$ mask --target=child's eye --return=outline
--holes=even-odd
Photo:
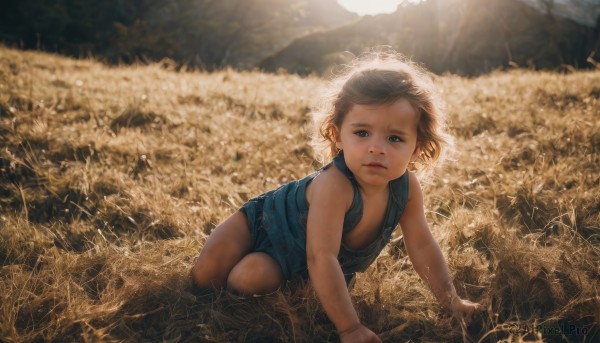
[[[367,131],[363,130],[359,130],[359,131],[354,132],[354,134],[360,137],[367,137],[369,135]]]
[[[397,136],[391,136],[388,138],[390,142],[401,142],[403,141],[401,137]]]

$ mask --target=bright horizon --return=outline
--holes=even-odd
[[[405,0],[337,0],[338,3],[348,11],[356,13],[361,16],[366,15],[374,15],[386,13],[392,13],[396,11],[398,5]],[[408,0],[411,2],[417,2],[421,0]]]

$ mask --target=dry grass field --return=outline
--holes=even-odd
[[[212,73],[176,70],[167,62],[143,66],[107,67],[95,61],[75,60],[48,54],[0,48],[0,342],[76,341],[257,342],[338,342],[338,337],[311,289],[288,287],[268,296],[241,298],[226,293],[196,292],[186,276],[206,237],[217,224],[250,197],[319,168],[309,144],[311,106],[316,105],[323,79],[226,70]],[[367,272],[359,275],[351,294],[361,319],[387,342],[599,342],[600,331],[600,71],[582,71],[565,74],[516,70],[468,79],[450,75],[435,78],[447,103],[450,131],[456,138],[456,153],[424,184],[428,221],[446,257],[459,294],[484,305],[487,309],[463,327],[439,304],[413,270],[399,239],[389,246]]]

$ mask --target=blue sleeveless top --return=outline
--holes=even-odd
[[[309,208],[305,195],[307,187],[319,173],[334,164],[351,182],[354,192],[352,203],[344,217],[343,235],[355,228],[362,218],[363,210],[363,203],[358,184],[352,173],[347,167],[344,160],[343,154],[339,154],[327,165],[302,179],[285,184],[276,189],[263,194],[247,201],[239,210],[247,216],[252,242],[252,252],[264,252],[271,256],[280,266],[286,280],[299,277],[304,280],[308,280],[308,273],[306,253],[306,226]],[[389,241],[408,200],[408,171],[398,178],[389,182],[390,189],[387,207],[383,223],[379,233],[371,244],[361,250],[353,250],[341,243],[338,259],[342,269],[347,278],[357,272],[363,271],[374,261]]]

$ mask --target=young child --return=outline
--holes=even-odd
[[[426,223],[421,187],[415,173],[407,169],[411,163],[430,166],[439,158],[444,142],[443,115],[431,82],[424,71],[396,54],[388,53],[369,53],[357,59],[344,74],[333,81],[327,103],[316,115],[316,149],[329,163],[312,174],[249,200],[236,212],[215,228],[207,240],[191,271],[192,281],[200,288],[225,288],[245,295],[270,293],[278,289],[284,281],[298,278],[310,281],[318,296],[326,313],[337,329],[343,342],[379,342],[377,335],[361,324],[351,301],[347,286],[356,272],[364,271],[376,258],[390,240],[396,225],[400,225],[408,255],[417,273],[427,284],[440,302],[458,316],[471,315],[480,305],[460,298],[456,293],[443,256]]]

